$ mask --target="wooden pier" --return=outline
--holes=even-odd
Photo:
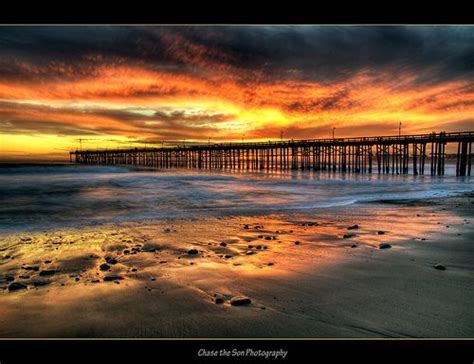
[[[389,136],[278,141],[274,142],[201,144],[154,148],[143,148],[104,150],[78,150],[70,152],[70,161],[83,164],[126,165],[135,165],[159,168],[231,169],[261,171],[297,169],[303,170],[326,171],[349,173],[407,174],[422,175],[428,173],[424,166],[429,164],[430,174],[440,176],[445,174],[446,148],[447,143],[457,144],[456,163],[456,176],[471,176],[471,147],[474,140],[474,132],[461,132],[449,133],[441,132],[428,134]]]

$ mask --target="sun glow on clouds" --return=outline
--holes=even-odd
[[[36,77],[2,77],[0,64],[0,156],[7,159],[9,155],[64,152],[78,147],[81,138],[83,147],[113,148],[185,140],[189,142],[214,141],[266,140],[279,139],[283,130],[285,139],[328,137],[335,126],[339,136],[395,134],[401,121],[405,133],[428,132],[434,130],[474,130],[474,86],[470,77],[459,77],[438,82],[419,82],[419,75],[412,71],[393,71],[389,68],[380,70],[364,67],[347,76],[327,82],[311,78],[291,77],[301,72],[289,67],[284,77],[270,76],[261,69],[240,67],[224,63],[233,57],[226,58],[222,52],[209,53],[212,49],[166,33],[167,57],[174,57],[177,67],[156,67],[148,62],[133,62],[105,55],[88,55],[87,73],[81,69],[82,65],[73,63],[66,65],[48,63],[48,72],[34,62],[23,64],[21,70]],[[209,59],[208,53],[216,56],[218,60]]]

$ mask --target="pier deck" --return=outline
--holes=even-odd
[[[282,170],[293,169],[358,173],[401,174],[417,174],[445,175],[446,147],[447,143],[457,143],[456,164],[456,176],[471,176],[471,147],[474,140],[474,132],[460,132],[448,133],[442,132],[437,133],[411,135],[343,138],[296,140],[288,140],[246,143],[225,143],[182,145],[157,148],[144,148],[96,150],[76,150],[70,152],[70,161],[83,164],[128,165],[137,165],[160,168],[232,169],[241,170]],[[429,163],[429,173],[425,168]]]

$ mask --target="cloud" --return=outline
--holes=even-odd
[[[119,65],[132,63],[148,69],[213,77],[217,73],[227,73],[247,81],[257,75],[260,82],[278,79],[330,82],[347,78],[363,69],[370,69],[377,72],[387,70],[394,72],[418,71],[420,82],[432,82],[469,76],[473,77],[474,49],[474,31],[472,27],[452,26],[429,27],[313,26],[179,27],[5,27],[0,30],[0,51],[3,61],[0,68],[0,76],[9,78],[62,77],[74,78],[90,75],[98,64]]]
[[[396,132],[397,124],[402,121],[406,131],[436,129],[448,125],[453,129],[466,127],[474,114],[474,28],[467,26],[401,26],[387,27],[365,26],[248,26],[62,27],[16,27],[0,27],[0,133],[4,135],[59,135],[72,139],[81,135],[114,136],[141,143],[168,140],[240,140],[244,133],[248,139],[278,138],[282,129],[289,138],[311,138],[327,135],[334,125],[341,136]]]

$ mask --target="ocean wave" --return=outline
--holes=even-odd
[[[20,229],[53,228],[81,223],[88,224],[117,221],[135,221],[144,219],[195,218],[210,216],[249,214],[306,209],[328,208],[366,202],[444,197],[472,191],[472,183],[470,178],[414,176],[327,174],[296,171],[285,171],[281,173],[259,173],[180,170],[154,171],[122,167],[59,165],[36,166],[0,167],[0,231]]]

